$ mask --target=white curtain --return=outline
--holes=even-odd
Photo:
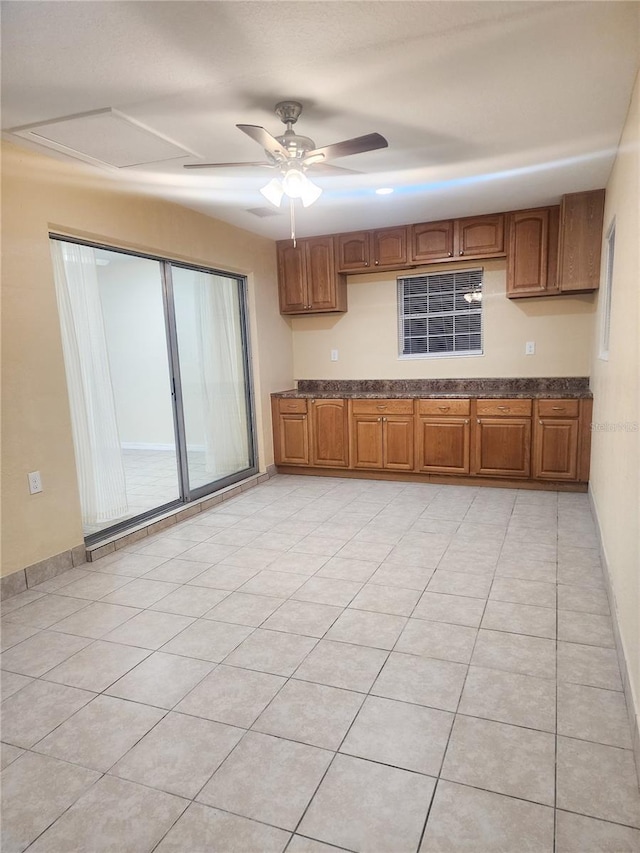
[[[73,437],[78,474],[83,523],[89,525],[117,519],[128,512],[124,469],[118,431],[100,298],[94,249],[52,239],[51,243],[58,306],[61,326],[63,349],[70,403]]]
[[[232,474],[247,467],[249,462],[248,431],[248,416],[245,392],[245,382],[238,285],[236,280],[204,273],[196,273],[196,307],[198,315],[197,328],[204,415],[205,463],[206,472],[216,479]]]

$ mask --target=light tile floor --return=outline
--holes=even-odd
[[[585,495],[286,476],[281,476],[155,537],[53,579],[3,603],[3,852],[94,853],[195,853],[201,851],[320,853],[337,849],[375,853],[554,853],[640,851],[640,803],[625,703],[588,500]]]

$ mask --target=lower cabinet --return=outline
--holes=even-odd
[[[540,400],[537,404],[537,416],[534,422],[533,445],[533,476],[537,479],[560,480],[578,480],[579,442],[579,400]]]
[[[366,469],[382,469],[404,471],[414,471],[414,433],[413,400],[352,400],[351,405],[351,439],[352,467]]]
[[[307,399],[272,398],[272,417],[274,428],[274,455],[276,464],[291,465],[310,465]]]
[[[347,467],[349,463],[349,447],[348,410],[346,401],[342,399],[311,399],[310,404],[310,436],[312,465],[324,467]]]
[[[470,400],[432,399],[434,400],[419,400],[417,404],[416,431],[416,467],[417,471],[450,474],[470,474],[470,440],[471,428],[469,415],[470,411]]]
[[[476,406],[477,417],[476,421],[473,474],[483,476],[529,478],[531,470],[531,423],[532,401],[523,399],[497,400],[478,400]]]

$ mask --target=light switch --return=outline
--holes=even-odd
[[[336,349],[332,349],[330,355],[331,361],[335,362],[338,361],[338,350]]]

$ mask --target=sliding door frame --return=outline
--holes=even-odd
[[[178,483],[180,495],[178,499],[124,520],[85,537],[85,544],[91,545],[177,509],[211,495],[258,472],[255,401],[247,305],[247,276],[194,263],[188,263],[153,254],[80,238],[52,231],[48,233],[50,239],[118,253],[158,262],[160,270],[169,374],[176,448]],[[248,466],[233,474],[194,489],[190,489],[185,425],[173,287],[171,272],[173,266],[235,280],[238,290],[239,317],[242,345],[242,354],[245,378],[245,401],[247,416]]]

